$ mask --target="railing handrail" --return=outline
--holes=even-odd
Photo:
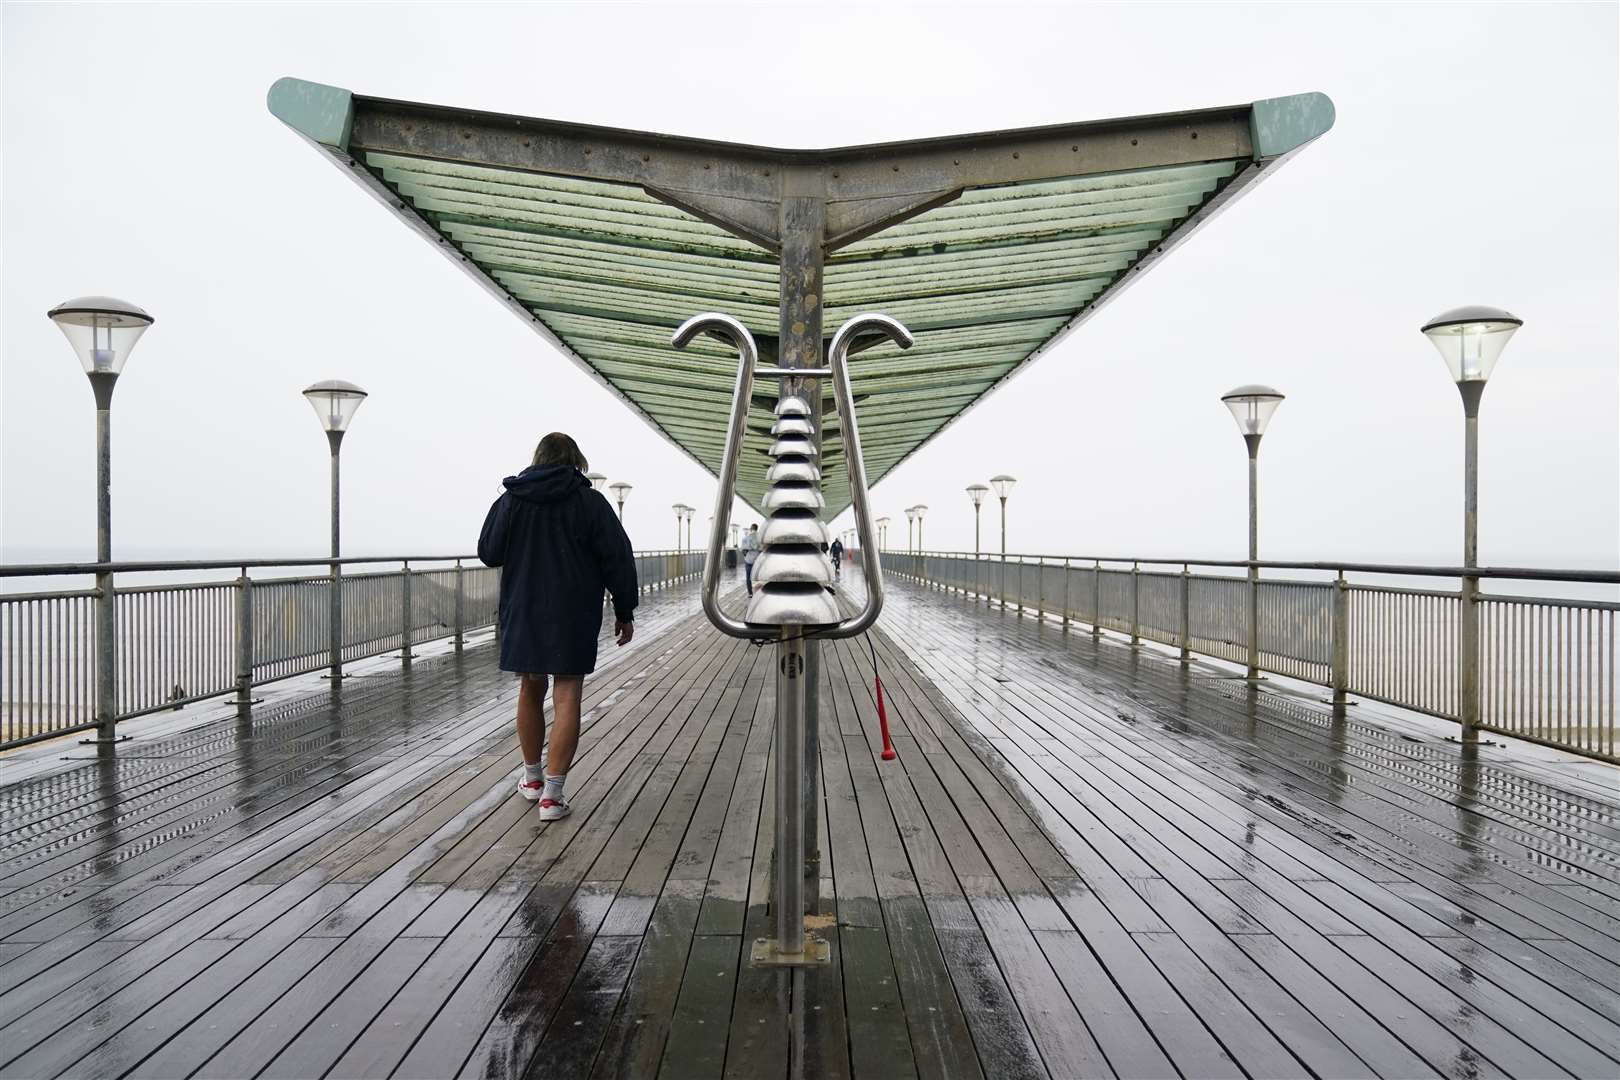
[[[91,574],[196,571],[223,569],[244,569],[397,563],[467,562],[481,565],[476,554],[454,555],[403,555],[328,557],[305,557],[280,559],[262,558],[206,560],[132,561],[0,565],[0,578],[14,577],[70,576]],[[636,549],[635,556],[649,556],[690,554],[697,549]]]
[[[1473,577],[1524,580],[1540,580],[1608,584],[1620,584],[1620,571],[1549,568],[1425,566],[1370,563],[1278,560],[1230,560],[1189,558],[1062,555],[1009,552],[1004,556],[998,552],[970,552],[927,549],[921,550],[883,549],[884,554],[923,556],[943,556],[986,560],[1006,559],[1068,561],[1074,563],[1111,563],[1208,567],[1307,570],[1339,573],[1348,572],[1443,578]]]

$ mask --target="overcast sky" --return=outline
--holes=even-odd
[[[1224,105],[1318,89],[1337,103],[1337,126],[1236,203],[1108,308],[874,489],[894,544],[904,543],[903,506],[927,502],[926,546],[972,548],[968,483],[1014,473],[1010,541],[1014,550],[1240,557],[1245,539],[1244,446],[1218,396],[1237,383],[1268,382],[1287,394],[1261,452],[1263,556],[1456,562],[1460,547],[1462,418],[1457,392],[1418,327],[1434,313],[1466,302],[1505,306],[1525,319],[1483,399],[1481,557],[1485,564],[1616,565],[1620,526],[1620,367],[1617,363],[1617,22],[1615,5],[1166,6],[692,7],[681,5],[6,5],[3,9],[3,327],[0,331],[0,558],[89,554],[94,540],[93,400],[80,368],[44,312],[66,297],[104,292],[142,304],[158,318],[130,360],[114,404],[115,555],[325,552],[327,447],[299,390],[319,378],[349,378],[371,391],[344,446],[346,552],[469,551],[500,477],[524,465],[539,434],[565,428],[609,478],[634,483],[626,520],[638,548],[670,545],[673,501],[710,509],[715,483],[267,114],[263,98],[277,76],[294,75],[378,96],[780,146],[829,146]]]

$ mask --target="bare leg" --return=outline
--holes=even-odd
[[[576,751],[580,731],[583,676],[560,676],[554,676],[553,701],[553,720],[548,748],[546,772],[548,776],[564,776],[570,767]]]
[[[544,731],[543,704],[547,687],[547,677],[543,675],[523,675],[520,680],[520,690],[518,698],[516,723],[520,746],[525,763],[533,765],[541,763]],[[578,721],[577,699],[576,695],[575,718],[576,732]]]

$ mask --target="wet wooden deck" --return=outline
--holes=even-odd
[[[1620,813],[1613,770],[1567,769],[1489,746],[1475,753],[1360,706],[1336,717],[1328,706],[916,587],[896,584],[876,645],[900,759],[880,762],[868,651],[860,640],[825,647],[822,690],[823,896],[833,966],[809,975],[802,1010],[807,1076],[1613,1076],[1620,1072]],[[0,1074],[7,1076],[787,1076],[790,1066],[779,976],[747,967],[747,943],[765,934],[771,810],[769,654],[709,630],[687,589],[652,599],[632,648],[610,654],[587,688],[587,728],[569,788],[575,815],[542,828],[514,791],[513,685],[482,646],[262,710],[250,729],[222,721],[0,789]]]

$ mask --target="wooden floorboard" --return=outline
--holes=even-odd
[[[912,583],[892,581],[880,632],[821,646],[819,790],[821,897],[807,924],[831,943],[832,965],[789,978],[747,964],[751,940],[768,935],[773,807],[774,654],[719,635],[701,617],[690,585],[649,593],[630,649],[605,647],[584,699],[584,733],[568,787],[574,815],[543,826],[515,792],[514,682],[484,644],[266,706],[250,724],[227,720],[138,739],[0,789],[0,1076],[169,1077],[823,1077],[1616,1076],[1620,1062],[1620,787],[1516,757],[1510,745],[1466,750],[1382,705],[1337,711],[1280,685],[1254,688],[1218,669]],[[880,674],[898,760],[882,762],[873,677]]]

